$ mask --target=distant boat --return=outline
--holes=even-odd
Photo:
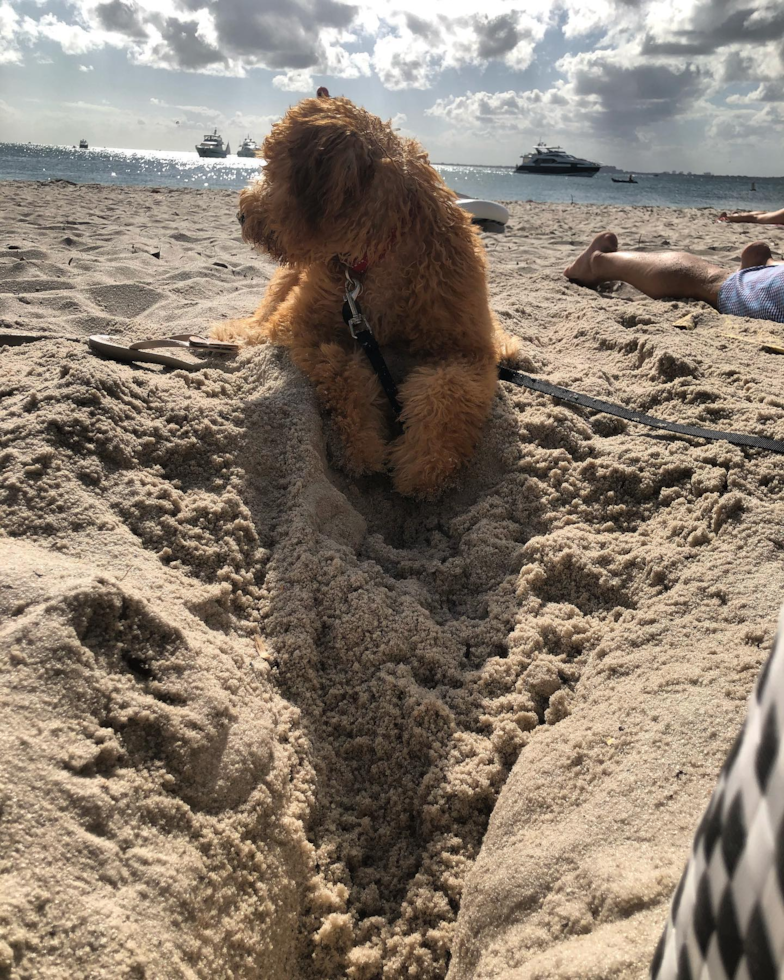
[[[230,153],[230,148],[228,142],[225,147],[221,136],[217,134],[217,128],[212,134],[206,134],[203,138],[202,142],[195,147],[197,152],[200,157],[218,158],[224,158]]]
[[[236,152],[238,157],[255,157],[257,153],[258,147],[257,143],[248,135],[242,142],[240,149]]]
[[[545,175],[583,176],[591,177],[599,171],[601,165],[566,153],[560,146],[548,146],[543,142],[539,142],[532,152],[522,156],[521,161],[515,168],[515,172],[521,173]]]
[[[619,178],[611,177],[612,182],[625,184],[630,183],[638,183],[638,181],[634,179],[633,175],[629,175],[629,177],[624,179]]]
[[[82,149],[88,149],[88,142],[86,139],[82,138],[79,142],[79,148]]]

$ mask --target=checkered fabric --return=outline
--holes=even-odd
[[[758,678],[743,727],[727,757],[711,799],[695,835],[691,856],[672,900],[668,921],[651,964],[651,978],[660,980],[784,980],[784,736],[784,609],[773,650]]]
[[[777,322],[784,322],[784,264],[774,266],[762,266],[739,270],[728,277],[720,288],[717,305],[720,313],[752,318],[765,319]]]

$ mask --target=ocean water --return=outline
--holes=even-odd
[[[448,164],[434,164],[447,184],[458,193],[471,197],[501,201],[527,200],[550,202],[683,207],[770,210],[784,207],[784,177],[723,176],[655,174],[635,174],[638,184],[616,185],[608,173],[600,173],[591,178],[577,177],[535,176],[515,173],[511,168]],[[157,151],[103,148],[81,150],[64,146],[0,143],[0,179],[43,180],[60,178],[77,182],[146,186],[240,189],[253,179],[261,167],[257,160],[230,156],[224,159],[202,159],[193,151]]]

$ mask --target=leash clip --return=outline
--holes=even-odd
[[[361,329],[372,333],[368,323],[362,312],[358,302],[358,297],[362,288],[361,283],[352,277],[350,271],[347,267],[345,271],[346,287],[344,293],[343,319],[349,328],[352,338],[357,339],[357,330]]]
[[[347,266],[345,269],[346,288],[344,298],[349,302],[349,294],[355,302],[362,289],[361,282],[352,277],[350,268]]]

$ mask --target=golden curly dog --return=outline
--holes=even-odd
[[[484,251],[475,228],[415,141],[398,137],[389,125],[347,100],[321,95],[296,104],[266,137],[261,153],[266,161],[262,180],[241,191],[239,216],[244,238],[281,263],[253,317],[218,324],[212,331],[214,337],[254,344],[270,342],[288,347],[293,361],[311,379],[324,406],[332,413],[343,444],[343,467],[354,475],[391,469],[395,488],[403,494],[428,494],[439,488],[471,455],[496,393],[498,360],[512,357],[517,344],[502,334],[489,308]],[[384,354],[402,352],[405,371],[399,387],[403,433],[395,435],[393,414],[378,379],[342,319],[346,268],[362,270],[361,308]]]

